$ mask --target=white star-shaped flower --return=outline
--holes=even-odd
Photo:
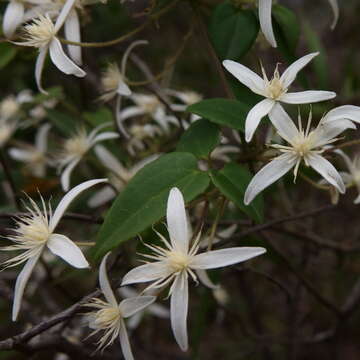
[[[318,53],[311,53],[297,60],[287,68],[281,76],[276,68],[272,79],[269,80],[262,66],[263,78],[258,75],[243,65],[231,60],[226,60],[222,63],[226,69],[243,84],[255,93],[266,98],[257,104],[248,113],[245,124],[245,136],[248,143],[252,138],[262,118],[270,113],[276,103],[281,102],[291,104],[303,104],[314,103],[331,99],[337,95],[333,92],[325,91],[307,91],[291,93],[288,90],[289,86],[294,82],[299,71],[309,63]]]

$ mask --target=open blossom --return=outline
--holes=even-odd
[[[59,156],[58,162],[59,166],[59,171],[61,171],[61,184],[64,191],[68,191],[70,184],[70,179],[72,172],[77,165],[85,155],[93,146],[102,141],[118,138],[118,134],[114,132],[103,132],[99,134],[99,131],[109,124],[104,124],[106,125],[101,125],[95,128],[88,134],[84,128],[78,130],[76,134],[70,138],[65,141],[63,147],[62,151]]]
[[[158,154],[154,154],[148,157],[143,159],[128,169],[111,153],[104,147],[100,145],[97,145],[94,150],[97,156],[100,161],[111,173],[109,177],[109,182],[113,187],[107,186],[100,190],[90,197],[88,204],[91,207],[97,207],[103,205],[114,198],[118,194],[114,191],[114,187],[119,193],[124,187],[139,170],[146,165],[151,162],[157,159],[159,156]]]
[[[35,70],[35,75],[37,86],[41,92],[46,93],[41,84],[42,73],[46,56],[49,51],[51,60],[58,69],[68,75],[74,75],[78,77],[83,77],[87,74],[73,62],[65,53],[59,40],[56,36],[58,32],[71,12],[76,0],[67,0],[64,5],[55,23],[53,23],[49,15],[50,14],[40,15],[30,23],[24,26],[24,42],[17,42],[18,45],[35,47],[39,49],[39,54],[36,61]]]
[[[132,270],[124,276],[122,285],[146,282],[154,282],[147,289],[163,287],[171,283],[170,292],[170,308],[172,329],[176,340],[182,350],[186,351],[188,347],[187,322],[188,304],[188,283],[189,277],[196,281],[198,277],[205,285],[209,284],[208,278],[204,270],[223,267],[247,260],[265,253],[266,249],[258,247],[238,247],[205,252],[198,254],[200,238],[200,232],[192,245],[190,244],[191,232],[188,225],[183,196],[179,189],[173,188],[170,192],[167,205],[167,225],[171,241],[166,240],[160,233],[159,236],[165,247],[145,245],[153,251],[153,255],[143,255],[144,257],[155,261],[138,267]]]
[[[267,40],[273,47],[277,47],[277,43],[275,37],[273,29],[272,20],[272,8],[273,0],[258,0],[259,17],[261,29],[264,35]],[[334,29],[338,21],[339,15],[339,9],[337,0],[328,0],[333,11],[334,15],[334,19],[330,28]]]
[[[36,134],[35,141],[35,145],[25,144],[21,147],[13,147],[9,149],[9,153],[12,158],[19,161],[24,162],[26,166],[34,176],[39,177],[44,177],[46,170],[46,165],[48,164],[47,151],[47,141],[48,135],[51,125],[49,124],[43,124],[38,130]]]
[[[30,198],[30,206],[25,207],[30,214],[17,218],[17,227],[14,235],[9,236],[8,240],[12,241],[16,244],[0,248],[4,251],[22,251],[24,252],[8,260],[3,264],[7,267],[16,266],[24,262],[26,263],[17,278],[15,289],[12,316],[12,321],[16,320],[19,312],[25,287],[36,264],[45,249],[49,249],[53,254],[58,256],[74,267],[79,268],[87,268],[89,265],[81,251],[74,242],[64,235],[55,233],[56,227],[70,204],[81,192],[97,184],[107,181],[106,179],[98,179],[88,181],[78,185],[66,194],[59,203],[53,213],[51,207],[48,208],[41,197],[42,209]]]
[[[330,144],[338,140],[336,137],[347,129],[355,129],[356,127],[352,121],[354,118],[354,114],[347,111],[347,107],[343,107],[332,110],[321,120],[315,129],[311,129],[311,111],[306,129],[302,127],[301,120],[299,117],[298,129],[280,104],[276,104],[270,114],[270,118],[278,133],[289,145],[280,145],[276,144],[271,146],[284,154],[277,157],[259,171],[251,181],[245,193],[244,200],[245,204],[249,204],[260,192],[284,175],[293,168],[295,179],[300,165],[303,162],[321,175],[325,180],[336,188],[341,193],[345,193],[345,185],[339,173],[330,162],[321,155],[326,149],[326,145]]]
[[[292,93],[288,92],[289,86],[294,82],[299,71],[309,63],[318,53],[311,53],[297,60],[287,68],[280,77],[277,67],[271,80],[269,80],[262,66],[263,78],[262,78],[243,65],[234,61],[226,60],[222,63],[226,69],[243,84],[255,93],[266,98],[257,104],[248,113],[245,124],[245,133],[246,141],[250,142],[262,118],[269,114],[277,103],[281,102],[291,104],[305,104],[318,102],[331,99],[337,95],[333,92],[325,91],[312,91],[314,90]]]
[[[99,280],[100,288],[105,298],[105,301],[98,298],[95,298],[83,306],[89,307],[95,309],[86,315],[89,326],[93,331],[91,336],[96,334],[101,331],[105,332],[98,342],[98,349],[103,349],[111,344],[119,337],[122,352],[125,360],[132,360],[134,359],[128,337],[124,319],[131,317],[142,311],[156,300],[155,296],[136,296],[125,299],[118,303],[112,290],[106,271],[106,263],[109,253],[102,260],[99,271]]]
[[[140,125],[134,124],[129,127],[128,132],[130,137],[126,145],[127,150],[131,156],[135,156],[138,151],[143,151],[146,147],[146,139],[150,138],[154,138],[154,137],[163,135],[163,132],[159,126],[152,124],[148,124]]]

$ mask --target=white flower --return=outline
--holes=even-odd
[[[47,143],[48,133],[51,127],[51,124],[43,124],[38,130],[36,134],[35,141],[35,146],[27,144],[21,148],[14,147],[9,149],[9,153],[12,158],[19,161],[24,162],[34,176],[39,177],[44,177],[46,170],[46,166],[48,162],[47,155]]]
[[[311,53],[299,59],[289,66],[281,76],[276,68],[272,80],[268,79],[263,67],[262,66],[263,75],[263,79],[246,67],[236,62],[230,60],[226,60],[222,63],[226,69],[243,84],[255,93],[266,98],[254,106],[249,112],[246,119],[245,130],[246,141],[250,141],[262,118],[269,114],[276,103],[281,102],[291,104],[302,104],[313,103],[331,99],[337,95],[333,92],[325,91],[307,91],[292,93],[288,93],[288,88],[294,81],[299,71],[309,63],[318,53]]]
[[[16,281],[12,315],[12,321],[16,320],[19,312],[25,287],[36,264],[45,248],[49,249],[53,254],[58,256],[67,262],[72,266],[78,268],[87,268],[89,265],[81,251],[74,242],[65,236],[54,232],[58,224],[66,210],[73,200],[83,191],[97,184],[107,181],[106,179],[98,179],[88,181],[78,185],[66,194],[59,203],[54,213],[49,205],[48,209],[41,197],[42,209],[30,198],[30,207],[26,206],[29,215],[19,217],[17,220],[17,227],[14,235],[7,237],[16,244],[9,246],[0,249],[6,251],[23,250],[23,253],[8,260],[3,264],[7,267],[11,267],[26,262]]]
[[[91,336],[103,330],[104,334],[99,341],[98,349],[102,349],[110,345],[119,337],[123,355],[126,360],[134,360],[128,337],[124,319],[132,316],[141,311],[154,302],[157,297],[151,296],[138,296],[125,299],[118,304],[110,285],[106,270],[106,261],[109,255],[108,253],[102,260],[99,271],[99,282],[102,293],[105,297],[105,301],[95,297],[91,302],[85,305],[85,306],[94,308],[95,310],[87,314],[87,319],[89,323],[89,327],[94,330],[91,334]]]
[[[326,148],[327,145],[339,140],[335,137],[347,129],[352,129],[356,128],[352,121],[348,120],[349,116],[344,109],[341,117],[338,113],[338,109],[334,109],[333,112],[329,112],[319,123],[317,127],[313,130],[310,129],[311,123],[311,111],[306,129],[302,129],[301,120],[299,117],[299,128],[297,128],[280,104],[276,104],[270,114],[270,118],[278,133],[290,145],[271,145],[272,147],[280,150],[283,154],[277,157],[259,171],[251,181],[245,193],[244,202],[248,204],[264,189],[269,186],[293,168],[295,179],[297,174],[300,163],[304,161],[305,165],[311,167],[330,183],[338,189],[340,193],[345,193],[345,186],[341,177],[338,172],[330,162],[320,155]],[[334,113],[339,115],[336,121],[330,121],[333,117]]]
[[[188,280],[189,276],[195,280],[198,278],[207,285],[208,283],[206,273],[204,270],[218,268],[241,262],[262,254],[266,251],[264,248],[254,247],[240,247],[211,251],[198,254],[200,237],[200,233],[190,247],[191,230],[189,231],[183,196],[178,188],[173,188],[170,192],[167,205],[167,225],[170,238],[169,242],[161,235],[159,235],[165,247],[147,245],[155,254],[143,256],[156,261],[138,267],[127,273],[123,279],[122,285],[146,282],[155,282],[146,289],[155,288],[159,288],[171,283],[170,291],[171,303],[170,308],[172,329],[176,340],[182,350],[186,351],[188,347],[187,325],[188,301]]]
[[[159,157],[159,154],[154,154],[140,161],[128,169],[124,167],[122,163],[112,154],[104,147],[100,145],[97,145],[94,150],[97,156],[100,161],[112,174],[112,176],[109,176],[109,182],[116,190],[120,192],[124,187],[139,170],[146,165],[151,162],[155,160]],[[117,194],[112,187],[107,186],[95,193],[88,201],[88,206],[93,208],[103,205],[114,198]]]
[[[149,314],[157,317],[166,319],[170,317],[170,312],[166,307],[156,303],[153,303],[146,309],[135,314],[127,320],[127,325],[129,329],[133,330],[137,328],[145,314]],[[118,289],[121,296],[125,298],[129,298],[139,296],[139,293],[133,289],[125,286]],[[148,295],[153,295],[150,291]]]
[[[95,145],[100,142],[106,140],[118,138],[120,136],[114,132],[105,132],[98,134],[99,131],[109,124],[105,124],[99,126],[94,129],[88,134],[85,129],[79,129],[77,133],[72,137],[66,140],[64,144],[62,152],[59,157],[58,161],[59,165],[59,171],[62,171],[61,178],[61,184],[64,191],[68,191],[70,184],[70,180],[71,174],[74,169],[87,152]]]
[[[136,150],[141,151],[145,149],[145,138],[153,138],[157,135],[161,136],[163,133],[159,126],[151,124],[139,125],[134,124],[129,128],[129,132],[130,138],[126,146],[127,150],[131,156],[136,156]]]
[[[49,14],[39,16],[33,20],[33,22],[24,26],[25,33],[23,42],[17,42],[18,45],[35,47],[39,48],[39,54],[37,58],[35,69],[35,76],[38,89],[42,92],[46,94],[46,91],[42,88],[41,81],[42,73],[46,56],[49,51],[50,57],[55,66],[61,71],[68,75],[74,75],[78,77],[83,77],[87,74],[73,62],[65,53],[59,40],[56,36],[58,32],[71,12],[76,0],[67,0],[64,5],[54,25],[49,15]]]
[[[272,47],[277,47],[277,43],[274,34],[272,22],[272,6],[273,0],[258,0],[259,20],[261,29],[265,37]],[[334,29],[338,21],[339,15],[339,9],[337,0],[328,0],[333,11],[334,15],[334,19],[330,28]]]

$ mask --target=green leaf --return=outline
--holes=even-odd
[[[73,134],[76,128],[76,119],[75,119],[68,115],[57,110],[49,109],[47,111],[48,116],[50,120],[55,126],[55,127],[65,135],[67,136]]]
[[[83,115],[85,119],[95,127],[108,122],[112,123],[113,121],[113,117],[111,112],[108,108],[104,107],[101,107],[101,108],[94,112],[85,112]]]
[[[232,100],[219,98],[215,98],[213,99],[207,99],[192,105],[187,108],[187,111],[198,115],[209,120],[214,123],[225,126],[245,132],[245,120],[250,107],[236,100]]]
[[[10,63],[12,59],[16,56],[17,51],[16,47],[11,44],[7,43],[0,43],[0,69],[4,68],[6,65]]]
[[[263,222],[263,210],[264,206],[262,194],[259,195],[250,205],[246,206],[243,201],[244,195],[247,187],[253,175],[245,168],[233,162],[225,165],[223,169],[217,172],[212,172],[211,177],[213,183],[227,198],[233,202],[252,219],[259,223]]]
[[[188,152],[194,155],[199,158],[206,158],[220,142],[220,131],[218,126],[204,119],[201,119],[194,122],[186,131],[182,136],[177,146],[177,151],[182,152]]]
[[[197,160],[193,155],[188,153],[174,152],[163,156],[141,169],[128,184],[124,190],[119,194],[105,218],[104,223],[100,229],[96,245],[94,249],[96,259],[98,259],[110,250],[140,233],[159,220],[164,216],[169,192],[172,187],[178,187],[182,192],[186,201],[190,201],[203,192],[209,186],[209,178],[207,173],[198,170],[197,164]]]
[[[222,60],[228,59],[233,60],[238,60],[242,57],[249,51],[256,39],[259,29],[259,25],[256,17],[252,10],[242,10],[233,6],[230,2],[226,1],[216,7],[212,14],[209,26],[209,30],[210,38],[219,58]]]

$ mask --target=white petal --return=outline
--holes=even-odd
[[[64,24],[64,28],[65,38],[68,40],[76,42],[81,42],[80,24],[78,15],[76,10],[73,8],[70,12]],[[82,66],[82,51],[80,46],[69,45],[67,46],[71,59],[77,64]]]
[[[360,202],[360,193],[356,198],[353,203],[355,204],[359,204]]]
[[[165,307],[161,305],[155,303],[150,306],[149,307],[147,311],[153,315],[154,315],[160,318],[169,318],[170,316],[170,311]]]
[[[61,175],[60,181],[62,186],[63,191],[67,192],[69,190],[70,186],[70,178],[73,170],[80,161],[80,158],[76,158],[66,166]]]
[[[115,174],[119,174],[121,175],[125,173],[125,171],[127,176],[127,171],[126,169],[118,159],[109,151],[103,146],[102,145],[98,145],[94,148],[95,154],[96,154],[98,158],[107,169],[115,173]]]
[[[264,35],[267,40],[273,47],[277,47],[277,45],[273,30],[272,21],[272,0],[259,0],[259,17],[261,29]]]
[[[126,96],[130,96],[132,93],[130,89],[127,84],[123,81],[120,81],[118,85],[117,92],[119,95]]]
[[[337,149],[333,152],[341,156],[345,162],[348,168],[351,173],[354,173],[356,170],[353,163],[348,155],[340,149]],[[344,177],[343,178],[344,180]]]
[[[328,0],[333,11],[334,17],[333,24],[332,22],[331,28],[333,29],[335,28],[339,18],[339,10],[338,1],[336,0]]]
[[[332,99],[336,97],[336,93],[328,91],[316,91],[308,90],[310,91],[306,91],[294,93],[287,93],[283,95],[282,96],[279,100],[282,102],[290,104],[303,104],[314,103],[328,100]]]
[[[52,61],[57,68],[64,73],[68,75],[74,75],[78,77],[83,77],[87,74],[73,62],[65,53],[63,49],[59,40],[55,37],[50,43],[49,47],[50,57]]]
[[[187,253],[189,245],[189,236],[188,227],[185,208],[184,200],[183,196],[181,192],[178,188],[172,188],[169,194],[167,205],[167,214],[166,212],[167,225],[172,246],[182,252]]]
[[[357,123],[360,123],[360,107],[351,105],[345,105],[333,109],[326,114],[322,119],[322,123],[325,123],[334,121],[338,120],[347,119],[353,121]]]
[[[107,186],[95,193],[90,197],[87,203],[87,205],[91,208],[96,208],[101,206],[105,204],[115,198],[117,194],[116,193],[112,187]]]
[[[133,297],[122,300],[119,306],[120,311],[123,317],[126,318],[133,316],[134,314],[143,310],[148,306],[153,303],[156,299],[156,297],[154,296],[135,296],[137,297]]]
[[[189,295],[188,294],[188,281],[185,274],[183,274],[176,277],[174,283],[172,287],[171,300],[170,310],[171,318],[171,324],[172,330],[176,340],[182,351],[186,351],[188,347],[187,320]]]
[[[55,25],[55,32],[58,32],[60,28],[61,28],[70,12],[72,9],[76,1],[77,0],[66,0],[65,4],[64,4],[58,17],[57,18]]]
[[[99,281],[100,287],[106,299],[112,306],[117,307],[118,305],[117,301],[111,288],[111,286],[107,275],[106,264],[107,259],[110,254],[110,252],[103,257],[103,258],[100,265],[99,272]]]
[[[195,256],[191,264],[191,268],[198,269],[213,269],[231,265],[237,263],[242,262],[265,253],[267,249],[260,247],[236,247],[224,249],[211,251],[199,254]]]
[[[283,108],[278,102],[273,108],[269,114],[269,118],[272,123],[276,129],[279,135],[288,142],[291,143],[292,139],[293,139],[299,135],[299,132],[292,120]]]
[[[126,108],[120,112],[119,116],[121,120],[122,121],[127,120],[125,119],[129,118],[144,114],[144,110],[139,107],[135,106],[131,106]]]
[[[35,77],[37,86],[40,92],[44,94],[49,94],[44,90],[42,86],[42,74],[44,66],[44,64],[48,50],[48,46],[46,46],[42,48],[41,47],[38,56],[36,60],[35,69]]]
[[[25,162],[29,161],[32,157],[34,152],[27,150],[15,148],[10,148],[9,151],[9,155],[14,159],[20,161]]]
[[[121,347],[123,355],[125,360],[134,360],[134,359],[129,341],[125,324],[123,320],[121,318],[120,322],[121,321],[119,337]]]
[[[252,137],[258,126],[262,118],[268,114],[271,110],[275,104],[275,101],[271,99],[264,99],[253,107],[249,112],[246,119],[245,124],[245,134],[246,140],[247,142],[251,141]]]
[[[196,271],[196,275],[197,275],[202,284],[209,288],[214,290],[219,288],[219,285],[214,284],[210,278],[209,277],[206,271],[201,269],[197,269]]]
[[[115,132],[104,132],[95,136],[92,142],[93,145],[97,143],[102,141],[114,139],[119,138],[119,134]]]
[[[41,248],[38,253],[27,261],[17,278],[14,293],[14,297],[12,313],[12,321],[16,321],[20,308],[25,287],[34,268],[42,252]]]
[[[341,194],[345,193],[345,186],[343,181],[337,170],[335,168],[330,162],[323,157],[317,154],[311,154],[307,159],[309,165],[316,171],[326,179],[327,181],[338,189]]]
[[[320,52],[314,52],[316,53],[311,53],[300,58],[293,63],[285,70],[280,79],[284,88],[288,88],[293,82],[295,80],[298,73],[301,70],[315,57],[320,54],[318,53]]]
[[[264,95],[264,86],[265,88],[264,80],[258,75],[243,65],[237,62],[230,60],[224,60],[223,65],[226,69],[228,71],[237,79],[255,93],[260,95]]]
[[[15,0],[11,0],[7,6],[3,17],[3,31],[4,35],[8,38],[11,38],[19,25],[22,23],[24,14],[24,6],[23,2]]]
[[[40,151],[41,153],[45,153],[47,149],[47,145],[48,133],[51,127],[51,125],[49,124],[43,124],[39,129],[36,134],[35,142],[35,146],[39,152]]]
[[[69,191],[62,199],[55,210],[50,220],[49,225],[50,231],[54,231],[59,221],[73,200],[84,191],[93,186],[97,184],[107,182],[107,179],[93,179],[95,180],[90,180],[82,183],[78,185]]]
[[[253,178],[249,184],[246,190],[244,198],[244,203],[247,205],[263,190],[270,185],[276,181],[290,170],[296,163],[296,159],[290,154],[283,154],[273,160],[268,164],[261,169]]]
[[[139,266],[129,271],[123,278],[121,286],[138,283],[147,282],[153,281],[167,276],[171,273],[165,263],[161,262],[154,262],[156,263],[151,263]]]
[[[72,266],[76,268],[88,268],[89,264],[85,258],[82,252],[78,246],[66,236],[59,234],[52,234],[47,242],[47,246],[52,253],[58,256],[64,260]]]
[[[137,313],[130,318],[128,319],[126,324],[129,329],[131,330],[135,330],[139,325],[143,317],[144,313],[145,312],[141,312]]]

